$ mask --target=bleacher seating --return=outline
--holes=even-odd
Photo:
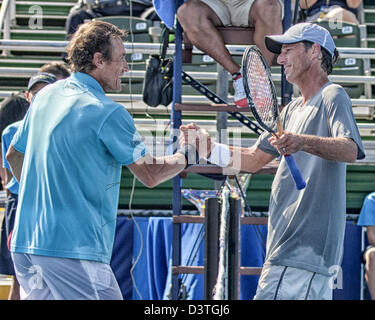
[[[366,30],[367,36],[365,40],[366,46],[370,48],[375,48],[375,2],[371,0],[364,0],[363,3],[363,12],[362,16],[363,22],[366,26]],[[371,74],[375,76],[375,58],[371,60]],[[375,85],[372,85],[372,91],[375,92]]]
[[[361,37],[360,26],[355,24],[347,23],[343,23],[339,26],[336,24],[331,25],[331,23],[327,21],[322,21],[317,23],[328,30],[329,30],[334,40],[337,47],[353,47],[357,48],[361,47]],[[365,75],[364,65],[364,61],[362,59],[350,58],[342,58],[334,65],[332,74],[337,75],[349,75],[358,76]],[[358,98],[365,95],[365,88],[364,84],[352,83],[346,83],[342,85],[346,90],[348,94],[351,98]]]

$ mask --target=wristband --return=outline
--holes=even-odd
[[[221,167],[227,167],[229,164],[231,160],[231,153],[228,146],[223,144],[217,143],[215,143],[210,155],[207,159],[208,161]]]
[[[199,160],[199,154],[195,147],[194,146],[190,144],[187,144],[182,147],[179,148],[176,153],[180,153],[184,155],[186,160],[186,164],[185,169],[193,165],[198,164]]]

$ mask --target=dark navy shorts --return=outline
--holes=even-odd
[[[15,275],[15,271],[14,268],[13,263],[9,249],[7,245],[8,240],[13,229],[18,201],[18,195],[11,193],[8,198],[6,202],[5,213],[1,228],[1,236],[0,259],[0,274],[11,275]]]

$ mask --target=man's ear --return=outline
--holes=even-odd
[[[92,61],[95,66],[100,69],[101,68],[104,66],[104,61],[102,53],[98,52],[95,52],[93,56],[93,61]]]
[[[312,54],[320,60],[322,59],[322,57],[321,46],[319,44],[315,43],[312,46]]]
[[[30,98],[30,92],[29,91],[25,91],[25,97],[28,102],[31,103]]]

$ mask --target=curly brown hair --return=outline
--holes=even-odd
[[[94,54],[98,52],[102,53],[103,57],[106,61],[110,60],[112,55],[111,48],[111,38],[115,37],[119,37],[123,40],[127,34],[126,30],[121,30],[114,25],[103,21],[90,21],[80,26],[71,39],[67,47],[67,57],[70,67],[73,72],[82,72],[87,73],[95,68],[92,62]]]

